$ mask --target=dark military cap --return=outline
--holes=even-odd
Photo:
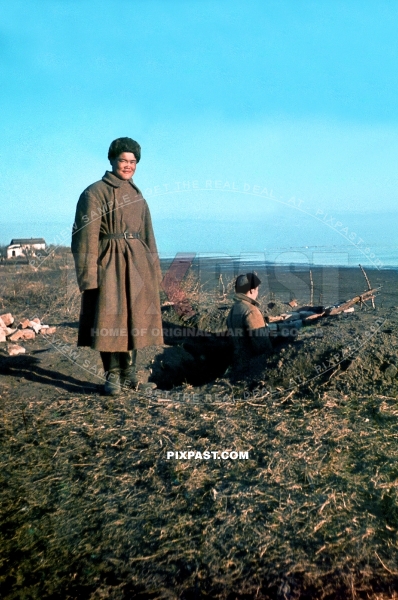
[[[119,157],[122,153],[126,152],[133,153],[138,164],[140,160],[141,154],[141,148],[139,144],[134,140],[128,137],[124,137],[122,138],[118,138],[115,140],[113,140],[109,148],[108,155],[108,159],[112,160]]]
[[[238,276],[235,283],[235,291],[239,293],[246,293],[252,289],[256,288],[261,284],[261,280],[257,276],[256,272],[252,272],[244,274]]]

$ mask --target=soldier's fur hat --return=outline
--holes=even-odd
[[[235,291],[238,293],[248,293],[251,289],[255,289],[261,284],[261,280],[257,276],[256,272],[248,272],[250,273],[243,274],[238,276],[235,283]]]
[[[122,137],[124,138],[119,138],[113,141],[112,142],[109,148],[108,155],[108,159],[112,160],[116,158],[121,154],[125,152],[129,152],[134,154],[137,164],[140,160],[141,154],[141,148],[137,141],[127,137]]]

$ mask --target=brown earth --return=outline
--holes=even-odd
[[[35,271],[24,265],[0,265],[3,285],[0,312],[12,312],[17,320],[37,317],[58,329],[50,339],[39,336],[23,343],[27,354],[9,358],[2,344],[0,359],[2,420],[1,465],[0,591],[3,598],[371,598],[393,598],[398,585],[398,468],[398,346],[397,271],[368,271],[373,288],[382,285],[374,310],[369,303],[351,314],[330,317],[298,331],[296,338],[276,340],[272,357],[255,359],[245,381],[234,383],[228,370],[230,351],[228,340],[221,334],[232,299],[233,272],[227,269],[214,276],[213,265],[199,273],[193,265],[179,288],[163,300],[176,300],[177,306],[164,306],[165,347],[143,350],[139,355],[140,381],[155,381],[159,389],[134,389],[114,398],[103,397],[98,352],[76,348],[79,296],[66,262],[53,262]],[[303,305],[309,302],[308,271],[268,267],[258,272],[263,282],[262,309],[268,314],[284,312],[292,295]],[[330,304],[347,299],[368,289],[360,269],[313,269],[315,303]],[[190,451],[249,451],[249,460],[168,460],[166,452]]]

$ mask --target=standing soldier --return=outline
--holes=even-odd
[[[129,137],[115,139],[110,145],[108,157],[113,171],[106,171],[101,180],[89,186],[82,194],[78,202],[72,237],[72,246],[79,289],[83,293],[79,326],[78,346],[88,346],[100,351],[106,377],[104,394],[114,395],[120,392],[122,386],[136,386],[138,382],[136,371],[136,358],[138,349],[163,343],[159,290],[162,276],[148,205],[132,179],[141,155],[141,149],[138,143]]]

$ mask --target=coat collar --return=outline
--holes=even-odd
[[[133,187],[140,193],[141,193],[139,189],[134,183],[132,179],[128,180],[123,180],[119,178],[111,172],[107,170],[102,178],[102,181],[116,188],[121,187],[123,184],[128,183]]]
[[[260,303],[256,300],[249,298],[246,294],[242,293],[235,293],[235,299],[238,301],[244,301],[253,305],[257,307],[260,306]]]

